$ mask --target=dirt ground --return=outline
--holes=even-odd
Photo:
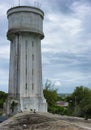
[[[43,114],[39,113],[28,113],[24,112],[26,113],[20,113],[12,117],[4,122],[0,124],[0,130],[24,130],[22,129],[29,130],[90,130],[90,128],[85,127],[83,128],[76,125],[78,124],[74,124],[73,122],[73,125],[71,121],[71,123],[68,121],[62,120],[61,121],[60,116],[54,115],[48,113],[44,114],[43,112]]]

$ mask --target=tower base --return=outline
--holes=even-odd
[[[28,97],[30,98],[26,97],[21,97],[20,100],[20,107],[21,111],[29,111],[34,110],[40,112],[47,112],[47,104],[45,99],[41,97],[30,97],[32,98]]]
[[[10,115],[18,113],[18,112],[29,111],[43,112],[47,112],[47,104],[45,99],[41,97],[30,97],[32,98],[28,97],[22,97],[18,99],[12,98],[8,98],[6,102],[4,104],[4,111],[6,115]]]

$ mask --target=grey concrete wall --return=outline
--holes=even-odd
[[[42,80],[42,72],[41,53],[41,40],[43,37],[44,36],[43,31],[43,21],[44,13],[39,9],[34,7],[20,6],[19,7],[15,7],[10,9],[7,13],[8,17],[8,31],[7,36],[10,41],[11,41],[10,63],[9,85],[9,95],[15,99],[16,100],[18,100],[18,110],[22,110],[22,111],[26,110],[35,109],[38,111],[45,112],[47,112],[47,105],[43,95]]]
[[[7,13],[8,19],[8,38],[10,39],[11,36],[9,34],[11,34],[17,32],[24,32],[28,31],[26,32],[32,32],[33,34],[33,32],[41,35],[41,39],[44,35],[43,32],[43,19],[44,15],[43,11],[40,10],[40,9],[32,7],[23,6],[19,7],[11,8],[10,11],[9,9]]]

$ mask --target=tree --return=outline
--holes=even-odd
[[[2,91],[0,91],[0,108],[3,108],[3,104],[7,98],[8,94]]]
[[[76,87],[76,89],[74,91],[71,96],[67,97],[67,101],[69,101],[69,114],[71,114],[75,116],[79,116],[83,117],[87,116],[86,117],[88,116],[91,117],[91,90],[86,87],[82,86],[80,86]]]
[[[48,111],[52,113],[60,114],[63,115],[61,114],[66,114],[67,116],[68,112],[68,109],[60,106],[56,106],[56,101],[58,101],[62,100],[62,97],[57,93],[57,89],[56,89],[54,84],[49,80],[47,80],[45,84],[45,87],[43,91],[45,99],[47,100],[48,106]]]
[[[83,117],[84,115],[87,120],[88,117],[91,118],[91,90],[87,88],[84,88],[84,98],[81,100],[80,105],[81,110],[82,114]]]
[[[17,102],[13,100],[11,104],[11,109],[13,113],[18,104]]]
[[[56,90],[54,84],[52,84],[52,82],[48,80],[47,80],[45,84],[45,87],[43,91],[44,95],[45,99],[46,98],[48,105],[48,107],[53,106],[54,106],[57,100],[57,96],[58,96],[57,92],[57,88]]]

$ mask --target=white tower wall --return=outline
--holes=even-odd
[[[10,63],[9,82],[9,97],[14,98],[12,99],[17,100],[18,104],[17,106],[17,110],[21,110],[23,111],[32,109],[36,109],[38,111],[43,112],[47,112],[47,105],[46,100],[45,100],[43,95],[42,80],[42,75],[41,56],[41,38],[42,40],[44,36],[43,31],[43,21],[44,13],[39,9],[34,7],[26,6],[18,6],[20,7],[15,7],[8,10],[7,14],[8,18],[8,31],[7,36],[10,41],[11,41],[10,48]]]

